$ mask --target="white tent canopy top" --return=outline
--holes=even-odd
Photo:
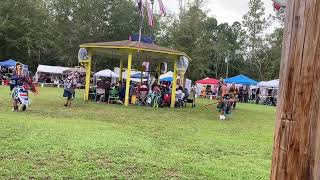
[[[274,88],[278,88],[279,86],[279,79],[274,79],[276,80],[267,81],[263,81],[257,84],[258,87],[263,87]]]
[[[70,69],[70,67],[52,66],[44,65],[39,65],[37,69],[37,73],[43,73],[58,74],[64,74],[64,70],[65,71]]]
[[[107,70],[103,70],[98,72],[93,76],[100,77],[106,77],[119,78],[119,75],[115,73],[109,69],[105,69]]]

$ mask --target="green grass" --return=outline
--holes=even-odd
[[[63,106],[62,89],[40,89],[40,95],[36,97],[32,96],[32,104],[28,112],[10,113],[10,102],[8,88],[0,87],[0,179],[111,179],[246,179],[269,179],[273,138],[275,109],[271,107],[247,104],[240,104],[238,109],[234,111],[230,121],[218,121],[218,114],[212,105],[210,111],[202,107],[211,101],[200,100],[196,109],[186,108],[172,110],[167,108],[157,109],[142,107],[130,107],[126,108],[122,106],[91,103],[84,103],[79,92],[73,108],[67,109]]]

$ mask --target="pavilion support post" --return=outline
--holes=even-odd
[[[161,70],[161,63],[158,64],[157,73],[158,75],[157,84],[160,84],[160,80]]]
[[[320,0],[287,0],[286,17],[282,55],[282,59],[280,71],[280,83],[278,107],[276,122],[272,163],[271,174],[271,180],[298,180],[302,179],[315,180],[320,179],[320,94],[317,89],[320,89],[320,6]]]
[[[128,63],[127,72],[126,85],[125,100],[125,106],[128,106],[129,104],[129,96],[130,86],[131,76],[131,72],[132,56],[132,52],[130,51],[128,55]]]
[[[90,83],[91,78],[91,74],[92,58],[92,52],[89,48],[88,51],[88,59],[86,63],[85,62],[86,72],[86,78],[85,89],[85,93],[84,100],[87,101],[89,100]]]
[[[120,74],[119,75],[120,81],[122,84],[123,78],[122,74],[123,72],[123,61],[121,58],[120,63]]]
[[[175,106],[176,94],[177,74],[177,63],[178,55],[177,57],[174,61],[173,77],[172,84],[172,88],[171,93],[172,91],[171,98],[171,108],[174,108]]]

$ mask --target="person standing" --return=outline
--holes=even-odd
[[[221,98],[222,98],[227,95],[229,94],[227,85],[223,82],[222,81],[221,92]]]
[[[77,84],[77,77],[75,73],[70,73],[66,79],[64,81],[64,90],[63,97],[66,97],[67,99],[66,103],[63,105],[66,107],[70,107],[71,105],[72,100],[75,98],[75,90],[77,86],[78,82]]]
[[[232,94],[233,100],[234,98],[233,105],[233,109],[236,109],[236,99],[238,92],[237,88],[236,88],[235,84],[232,84],[231,89],[230,87],[229,93]]]

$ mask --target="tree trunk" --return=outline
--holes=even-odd
[[[320,95],[319,91],[320,87],[320,0],[289,0],[287,5],[286,24],[282,54],[282,58],[280,76],[280,85],[278,110],[276,118],[275,139],[273,154],[271,176],[271,180],[315,180],[320,179]]]

